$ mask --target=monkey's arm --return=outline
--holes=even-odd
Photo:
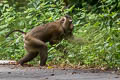
[[[58,34],[54,34],[50,40],[51,41],[49,41],[51,45],[59,43],[62,39],[62,36],[59,32]]]

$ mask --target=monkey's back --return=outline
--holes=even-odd
[[[28,36],[28,35],[36,38],[45,42],[49,41],[52,37],[52,36],[56,34],[57,35],[59,35],[60,31],[59,27],[60,29],[60,26],[56,26],[60,24],[56,22],[52,22],[52,24],[50,23],[43,25],[33,28],[30,32],[28,32],[26,36]]]

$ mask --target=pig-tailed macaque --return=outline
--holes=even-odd
[[[48,56],[48,49],[46,43],[47,42],[49,42],[52,46],[52,44],[56,44],[57,43],[64,38],[69,37],[67,36],[72,36],[72,32],[74,27],[73,28],[72,19],[70,16],[67,15],[63,17],[62,18],[55,21],[56,22],[51,22],[37,27],[33,28],[30,32],[26,33],[22,31],[18,30],[15,30],[11,32],[7,35],[7,37],[13,32],[19,32],[23,34],[24,36],[24,47],[27,52],[27,55],[26,55],[21,59],[17,62],[18,64],[22,65],[27,62],[30,61],[38,55],[40,55],[40,66],[42,66],[46,65],[46,63]]]

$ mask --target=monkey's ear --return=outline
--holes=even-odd
[[[66,22],[65,21],[65,17],[64,17],[59,21],[62,23]]]

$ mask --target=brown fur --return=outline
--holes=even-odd
[[[24,35],[24,46],[27,52],[27,55],[23,57],[23,58],[18,61],[19,62],[17,63],[22,65],[27,62],[33,60],[31,59],[35,58],[39,53],[41,61],[40,65],[43,66],[45,65],[47,60],[48,55],[47,44],[46,46],[45,42],[50,42],[50,44],[54,44],[57,43],[65,37],[69,36],[67,35],[72,35],[73,26],[71,17],[67,16],[65,16],[58,20],[57,21],[42,25],[34,28],[29,32],[25,34]]]

